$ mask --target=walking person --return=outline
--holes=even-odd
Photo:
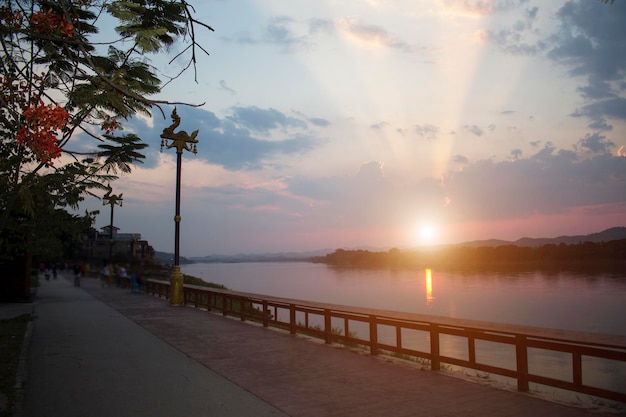
[[[125,267],[122,265],[119,266],[117,277],[118,283],[118,287],[124,287],[127,285],[128,277],[127,271]]]
[[[102,288],[106,286],[108,287],[109,285],[110,279],[111,269],[108,264],[104,261],[103,266],[103,267],[100,273],[101,285]]]
[[[74,286],[79,287],[80,287],[81,270],[81,266],[79,264],[75,264],[73,268],[74,276]]]

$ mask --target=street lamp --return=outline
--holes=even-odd
[[[111,206],[110,221],[109,246],[109,266],[112,262],[113,234],[114,206],[117,205],[122,206],[123,198],[122,199],[123,194],[121,193],[118,195],[111,194],[113,190],[109,184],[107,192],[103,197],[103,206],[108,204]]]
[[[183,276],[180,270],[180,253],[179,249],[180,235],[180,223],[181,219],[180,212],[180,196],[181,166],[183,150],[191,151],[196,155],[197,149],[196,145],[198,141],[196,138],[198,130],[193,131],[191,135],[182,130],[176,133],[174,131],[180,124],[180,118],[175,107],[171,116],[173,123],[172,125],[164,129],[161,135],[161,152],[165,146],[167,149],[176,148],[177,158],[176,181],[176,210],[174,219],[175,223],[175,241],[174,264],[170,280],[170,306],[180,306],[184,304],[183,281]]]

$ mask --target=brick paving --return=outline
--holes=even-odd
[[[587,417],[616,414],[615,410],[597,409],[593,410],[564,405],[512,390],[500,389],[437,372],[421,370],[415,366],[336,346],[331,346],[297,336],[188,307],[171,307],[166,300],[146,295],[133,294],[126,290],[114,288],[100,288],[94,280],[85,280],[83,288],[96,298],[196,361],[291,417],[352,416],[372,417],[407,416],[463,416],[468,417],[513,416]]]

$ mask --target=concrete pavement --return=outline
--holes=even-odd
[[[323,344],[187,307],[169,307],[168,301],[115,288],[100,288],[96,279],[84,279],[82,288],[76,288],[67,280],[43,282],[35,304],[36,318],[29,350],[24,399],[18,417],[53,416],[290,416],[294,417],[351,416],[377,417],[433,416],[505,416],[598,417],[598,412],[570,407],[513,391],[502,390],[402,364],[337,347]]]
[[[42,281],[34,308],[36,316],[28,349],[27,369],[22,403],[17,415],[21,417],[45,417],[62,416],[66,417],[205,416],[286,416],[278,410],[252,394],[202,365],[119,313],[81,288],[77,288],[68,280]]]

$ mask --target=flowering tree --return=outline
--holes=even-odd
[[[29,212],[32,208],[28,191],[38,177],[52,175],[68,179],[65,188],[46,190],[62,205],[75,206],[85,193],[105,186],[117,171],[129,171],[131,165],[144,157],[138,151],[147,145],[132,134],[113,136],[124,127],[121,122],[139,112],[149,113],[151,107],[165,102],[149,98],[160,92],[160,81],[152,67],[142,59],[147,54],[160,52],[183,36],[191,52],[187,69],[195,63],[196,49],[204,50],[195,41],[194,25],[212,28],[192,18],[193,9],[186,1],[150,0],[117,1],[97,0],[66,0],[60,1],[8,0],[0,8],[1,71],[0,76],[0,155],[3,160],[0,171],[2,186],[0,205],[6,214],[17,206]],[[97,25],[106,14],[117,20],[116,35],[111,40],[94,42],[91,38],[98,33]],[[79,151],[71,146],[80,133],[95,140],[92,149]],[[63,155],[71,157],[71,162],[58,163]],[[6,218],[2,219],[0,230],[6,225]]]
[[[133,164],[141,162],[144,156],[140,151],[147,146],[136,134],[123,134],[123,122],[137,113],[150,114],[151,107],[171,103],[155,98],[162,86],[155,69],[148,64],[147,55],[161,53],[179,40],[186,48],[174,59],[184,59],[183,68],[195,70],[196,51],[207,52],[195,41],[196,28],[213,29],[193,17],[193,7],[183,0],[0,0],[0,241],[16,221],[26,224],[42,208],[76,207],[86,194],[96,195],[115,179],[119,172],[129,172]],[[98,28],[104,18],[115,21],[115,30],[108,34],[98,34]]]

